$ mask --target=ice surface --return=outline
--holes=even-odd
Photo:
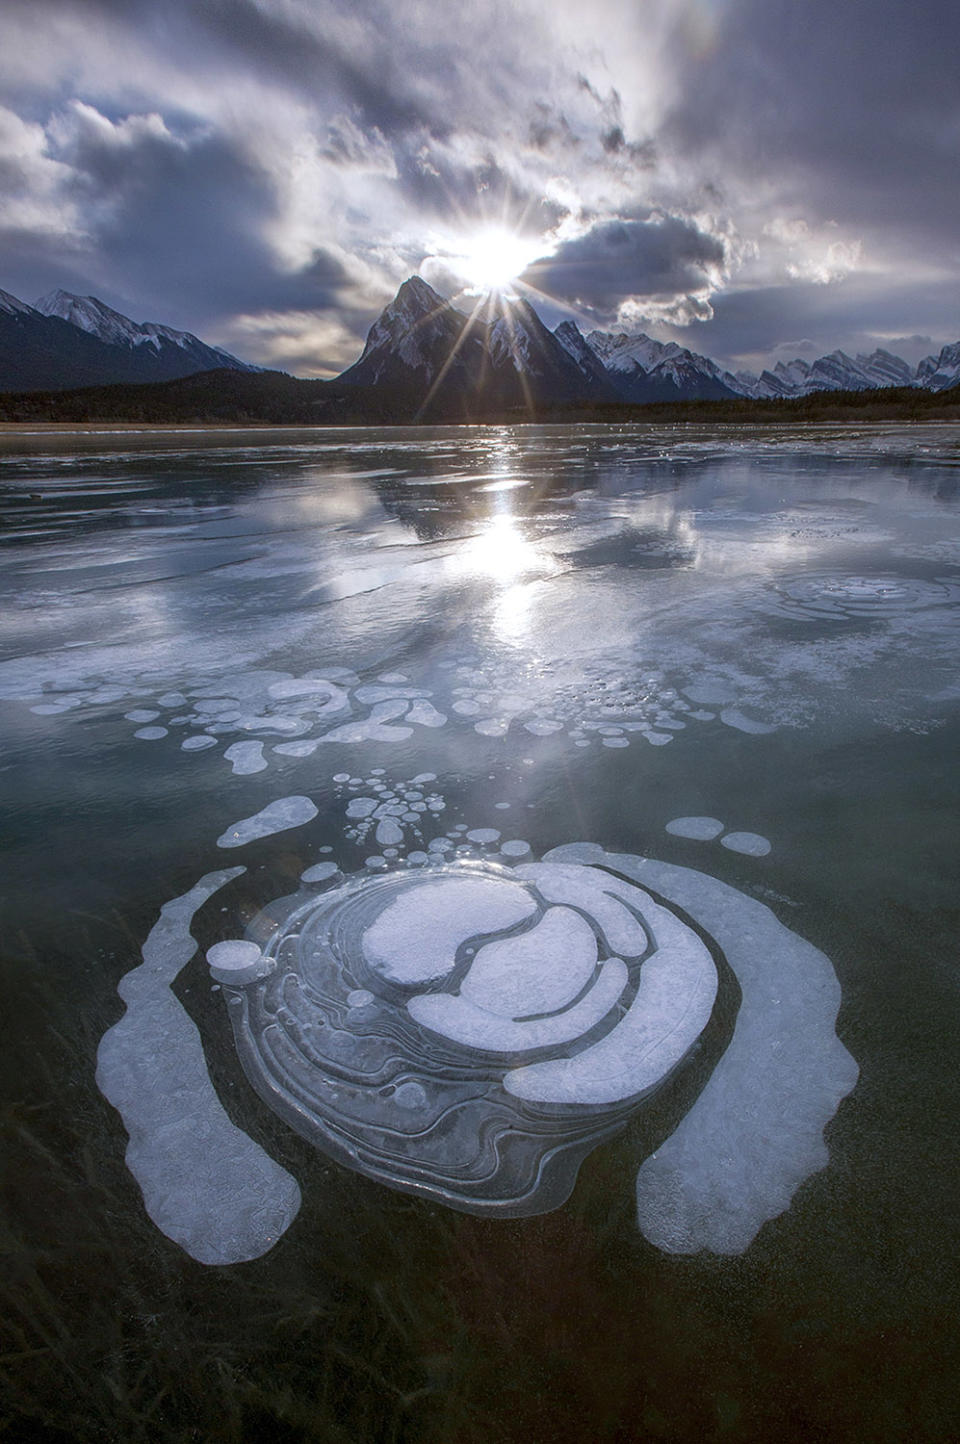
[[[301,1199],[297,1182],[229,1119],[213,1088],[198,1031],[170,987],[197,950],[189,927],[198,908],[244,868],[233,868],[207,874],[187,893],[165,904],[142,949],[143,963],[123,978],[118,988],[127,1006],[124,1017],[104,1035],[99,1046],[96,1078],[101,1091],[120,1113],[130,1138],[125,1160],[140,1186],[148,1213],[159,1229],[201,1264],[225,1265],[260,1257],[278,1241],[297,1215]]]
[[[309,798],[297,794],[274,801],[255,814],[231,824],[217,840],[217,845],[224,848],[232,848],[242,846],[252,841],[301,825],[317,816],[317,808]]]

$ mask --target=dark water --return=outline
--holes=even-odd
[[[956,1438],[958,909],[960,681],[960,444],[954,427],[814,431],[514,428],[4,439],[2,470],[3,941],[5,1029],[4,1405],[12,1439],[432,1441],[884,1439]],[[329,861],[348,879],[514,869],[576,842],[721,883],[748,948],[759,912],[830,959],[842,999],[834,1037],[803,992],[765,1003],[764,1059],[790,1044],[811,1050],[786,1102],[752,1097],[742,1064],[725,1118],[679,1181],[696,1191],[702,1161],[728,1181],[703,1222],[718,1248],[689,1248],[638,1214],[636,1176],[721,1078],[732,1025],[721,1018],[688,1067],[587,1153],[567,1203],[522,1219],[451,1210],[434,1194],[399,1192],[316,1149],[255,1094],[239,1064],[222,991],[212,986],[203,949],[222,939],[267,938],[285,898],[310,896],[303,871]],[[150,1219],[139,1184],[166,1196],[167,1217],[241,1214],[241,1193],[208,1197],[221,1167],[195,1116],[169,1178],[125,1166],[126,1130],[93,1080],[101,1037],[125,1015],[116,986],[136,966],[161,909],[215,870],[245,868],[195,912],[196,956],[174,970],[169,1016],[196,1024],[208,1086],[238,1131],[299,1187],[303,1202],[281,1237],[244,1263],[201,1264]],[[176,1027],[150,1035],[148,1012],[136,1045],[151,1067],[127,1093],[156,1103],[155,1139],[164,1135],[163,1092],[180,1068]],[[240,820],[291,797],[309,799],[310,817],[238,847],[217,845]],[[794,1140],[794,1119],[849,1053],[860,1071],[814,1119],[828,1154]],[[759,1135],[794,1168],[780,1208],[752,1155]],[[713,839],[684,838],[666,824],[692,816],[722,823]],[[409,809],[364,820],[350,800],[404,798]],[[752,1194],[763,1205],[752,1242],[731,1243]],[[786,963],[760,946],[767,978]]]

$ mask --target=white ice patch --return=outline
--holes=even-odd
[[[204,750],[216,745],[216,738],[203,734],[194,734],[184,739],[181,745],[181,750],[186,751],[195,751]]]
[[[777,730],[775,726],[752,719],[736,708],[724,708],[720,713],[720,719],[725,725],[750,735],[763,735],[771,733]]]
[[[315,752],[320,743],[320,739],[314,739],[275,744],[271,750],[277,754],[299,758],[310,756]]]
[[[761,835],[749,832],[729,832],[721,838],[721,845],[730,850],[749,856],[757,857],[766,856],[771,850],[771,842]]]
[[[256,814],[233,823],[217,840],[217,845],[223,848],[236,848],[255,840],[293,828],[313,819],[319,814],[312,800],[304,796],[294,795],[272,802]]]
[[[423,699],[417,699],[411,706],[406,718],[407,722],[430,728],[437,728],[443,726],[448,720],[446,714],[439,711],[429,702]]]
[[[638,1224],[648,1240],[668,1252],[738,1254],[747,1248],[765,1221],[785,1211],[800,1184],[829,1161],[822,1130],[858,1079],[857,1065],[834,1033],[841,992],[830,961],[812,945],[784,927],[764,905],[699,872],[580,844],[556,849],[548,858],[603,864],[655,890],[688,913],[720,946],[741,987],[741,1002],[732,1039],[695,1104],[671,1136],[640,1167],[637,1182]]]
[[[654,1087],[686,1056],[710,1019],[717,992],[717,972],[712,957],[700,937],[671,912],[644,895],[643,918],[657,942],[657,951],[644,963],[635,997],[621,1020],[603,1039],[569,1058],[555,1059],[510,1071],[504,1076],[504,1087],[517,1097],[536,1102],[606,1104],[641,1095]],[[593,877],[582,885],[599,889],[598,881]],[[548,870],[548,864],[537,869],[538,875]]]
[[[476,1006],[503,1017],[517,1019],[536,1014],[553,1013],[566,1006],[584,989],[596,970],[598,961],[596,939],[588,922],[577,912],[561,905],[549,908],[532,928],[516,936],[491,942],[479,948],[460,989],[461,995]]]
[[[269,764],[263,755],[263,742],[259,741],[237,742],[225,749],[224,757],[231,763],[233,774],[243,776],[255,774],[267,768]]]
[[[301,873],[301,881],[308,883],[314,883],[326,881],[338,874],[339,869],[336,863],[325,861],[310,867]]]
[[[142,1189],[146,1210],[159,1229],[201,1264],[222,1265],[254,1259],[266,1253],[288,1229],[299,1211],[301,1196],[297,1182],[229,1119],[212,1086],[198,1030],[170,988],[197,948],[189,927],[200,905],[245,869],[233,868],[207,874],[189,892],[165,904],[142,949],[143,963],[122,979],[118,991],[128,1006],[124,1017],[104,1035],[98,1050],[96,1079],[102,1093],[120,1113],[130,1139],[125,1161]]]
[[[716,818],[705,816],[682,816],[674,819],[667,823],[665,829],[669,834],[693,840],[704,841],[713,840],[721,834],[725,825]]]
[[[622,959],[610,958],[602,964],[594,984],[581,1000],[558,1015],[522,1021],[512,1020],[473,1003],[467,997],[440,993],[418,995],[407,1004],[409,1013],[425,1027],[451,1040],[486,1052],[512,1054],[532,1049],[557,1046],[580,1039],[611,1013],[624,990],[628,975]]]
[[[149,726],[138,729],[134,732],[134,736],[141,740],[160,740],[168,735],[168,729],[160,726]]]
[[[403,893],[389,904],[362,936],[362,950],[369,965],[387,979],[407,985],[441,979],[453,968],[458,944],[474,935],[512,927],[537,911],[532,897],[521,887],[509,881],[467,878],[444,878],[419,886],[414,893]]]

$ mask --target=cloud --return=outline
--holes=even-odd
[[[644,218],[615,218],[598,221],[583,233],[560,244],[554,253],[530,266],[521,279],[534,288],[579,309],[610,317],[625,309],[636,316],[661,311],[675,317],[704,315],[708,296],[721,284],[725,273],[726,251],[723,240],[698,228],[692,221],[676,216],[652,214]]]
[[[441,269],[485,226],[504,218],[542,249],[529,281],[565,304],[672,335],[705,351],[708,337],[751,354],[798,336],[918,333],[949,341],[959,334],[954,163],[960,108],[954,61],[960,13],[946,0],[908,9],[898,0],[806,0],[644,0],[643,7],[603,0],[452,0],[440,10],[432,0],[123,0],[5,0],[0,19],[0,285],[28,297],[57,284],[96,292],[122,308],[225,338],[242,318],[270,317],[269,326],[243,332],[266,360],[282,353],[322,368],[363,331],[398,283],[430,256]]]

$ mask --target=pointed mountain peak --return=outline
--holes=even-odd
[[[442,308],[449,303],[418,275],[414,275],[403,282],[388,310],[396,307],[426,313]]]

